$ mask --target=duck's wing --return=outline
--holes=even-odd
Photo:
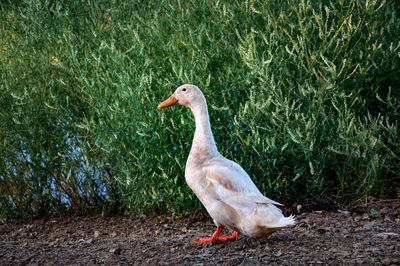
[[[250,205],[257,204],[264,204],[283,205],[266,197],[260,192],[251,179],[241,166],[236,163],[225,158],[222,159],[214,160],[204,167],[206,177],[213,185],[216,194],[221,201],[234,203],[232,202],[244,200]]]

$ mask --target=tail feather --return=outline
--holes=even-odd
[[[277,223],[271,224],[266,224],[264,225],[270,228],[282,228],[290,226],[294,226],[296,224],[295,217],[294,215],[290,215],[289,217],[284,217],[280,219]]]

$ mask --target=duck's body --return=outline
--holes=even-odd
[[[187,84],[178,88],[168,100],[159,105],[159,109],[176,104],[188,106],[193,112],[196,123],[196,129],[191,150],[187,162],[185,172],[186,182],[203,204],[217,226],[217,231],[212,238],[200,240],[196,243],[223,241],[237,239],[239,233],[252,237],[261,237],[266,236],[282,228],[295,224],[294,216],[284,217],[280,209],[275,206],[280,204],[264,196],[257,188],[249,176],[240,165],[223,157],[218,151],[211,130],[206,101],[201,91],[194,85]],[[231,237],[219,235],[223,227],[236,231]]]

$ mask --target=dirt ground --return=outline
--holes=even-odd
[[[400,201],[388,201],[349,211],[336,210],[328,211],[320,210],[302,213],[300,207],[296,218],[298,223],[295,227],[279,231],[264,239],[258,240],[240,236],[237,241],[225,243],[199,245],[193,244],[193,240],[211,236],[215,229],[211,219],[205,216],[191,220],[175,221],[167,217],[137,219],[126,217],[50,217],[37,219],[25,224],[0,224],[0,265],[90,265],[95,264],[116,265],[133,264],[137,265],[174,264],[195,265],[210,264],[233,265],[257,265],[264,264],[281,265],[304,264],[355,264],[400,265]]]

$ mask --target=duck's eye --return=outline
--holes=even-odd
[[[186,91],[186,88],[183,88],[182,91]]]

